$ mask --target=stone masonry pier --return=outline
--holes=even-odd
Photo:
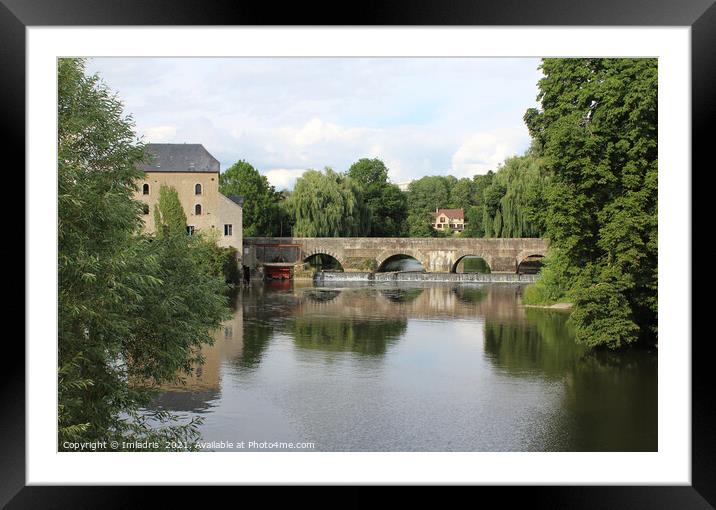
[[[547,241],[539,238],[311,238],[289,237],[256,237],[243,239],[243,263],[255,270],[263,266],[299,266],[310,257],[317,254],[329,255],[337,260],[346,272],[373,272],[381,270],[385,262],[396,256],[409,256],[419,261],[428,273],[454,273],[462,257],[475,256],[484,258],[493,273],[517,273],[519,264],[531,257],[545,256],[547,251]]]

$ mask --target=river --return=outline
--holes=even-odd
[[[333,284],[329,286],[283,281],[250,286],[236,294],[234,317],[215,334],[215,345],[204,348],[205,363],[181,386],[167,387],[155,400],[154,407],[177,412],[183,418],[202,416],[202,440],[231,443],[227,449],[313,451],[657,451],[657,355],[655,351],[591,352],[575,343],[566,312],[528,308],[521,305],[522,284]],[[300,450],[285,443],[301,443]]]

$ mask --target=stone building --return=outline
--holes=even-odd
[[[462,232],[465,228],[464,209],[436,209],[436,212],[431,213],[433,217],[433,228],[437,230],[444,230],[448,228],[454,231]]]
[[[236,248],[239,259],[242,252],[242,197],[226,197],[219,192],[219,183],[220,163],[200,144],[185,144],[153,143],[146,145],[147,159],[138,168],[145,172],[145,178],[139,181],[136,199],[145,203],[144,212],[144,228],[146,232],[153,232],[155,228],[153,210],[159,199],[161,185],[169,185],[176,189],[187,219],[187,227],[189,235],[199,230],[218,232],[217,239],[220,246]]]

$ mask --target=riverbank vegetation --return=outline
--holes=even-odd
[[[82,59],[59,59],[58,66],[58,449],[69,449],[68,442],[117,441],[119,449],[132,449],[124,443],[156,443],[156,449],[166,449],[166,441],[183,441],[189,444],[197,437],[196,422],[179,424],[168,412],[143,413],[158,385],[176,380],[192,370],[192,364],[202,359],[198,348],[213,341],[210,333],[230,314],[225,279],[206,253],[218,253],[216,244],[203,237],[187,235],[184,212],[177,208],[171,188],[163,189],[160,202],[154,213],[160,227],[157,235],[142,234],[143,207],[133,198],[141,173],[135,166],[144,156],[143,146],[135,135],[131,118],[124,115],[121,101],[94,76],[86,76]]]
[[[544,59],[541,66],[544,76],[539,83],[541,109],[528,109],[525,119],[534,141],[534,151],[539,155],[552,179],[544,191],[545,209],[545,236],[550,240],[550,251],[539,281],[526,294],[528,303],[567,301],[575,303],[571,315],[578,341],[590,346],[622,347],[639,341],[651,345],[657,343],[657,59]]]

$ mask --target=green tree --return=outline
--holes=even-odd
[[[434,211],[439,208],[447,207],[450,199],[450,194],[451,184],[455,178],[449,179],[444,176],[425,176],[420,179],[412,181],[409,185],[407,194],[408,202],[408,211],[410,215],[422,214]]]
[[[559,256],[548,259],[548,266],[564,293],[574,298],[575,306],[572,317],[577,326],[577,339],[590,345],[622,346],[640,339],[656,341],[657,304],[657,59],[595,59],[543,59],[541,66],[544,76],[539,83],[541,110],[531,109],[524,115],[536,148],[553,178],[545,193],[547,208],[545,227],[550,246]]]
[[[177,425],[167,412],[140,413],[158,384],[176,379],[179,371],[190,372],[192,362],[199,360],[198,347],[211,341],[211,332],[229,314],[222,279],[214,277],[195,255],[193,240],[184,233],[172,236],[169,230],[160,239],[140,234],[143,214],[141,204],[133,199],[137,181],[143,174],[135,168],[145,152],[134,133],[131,118],[124,115],[121,101],[93,76],[85,76],[84,60],[61,58],[58,62],[58,434],[60,450],[66,441],[120,440],[157,440],[164,449],[164,439],[195,440],[197,424]],[[157,419],[150,427],[149,417]]]
[[[157,237],[172,236],[186,233],[187,229],[187,222],[186,215],[183,209],[176,189],[163,183],[160,188],[160,197],[154,209],[154,224]]]
[[[449,208],[460,208],[466,211],[475,204],[475,183],[473,179],[463,178],[458,180],[450,190],[450,199],[448,205]]]
[[[433,216],[428,212],[421,213],[415,213],[410,215],[407,220],[408,234],[411,237],[435,237],[438,235],[436,230],[432,226]]]
[[[525,155],[508,158],[495,172],[481,177],[476,183],[476,188],[482,191],[481,196],[476,199],[482,210],[480,229],[485,237],[540,237],[545,231],[544,221],[546,214],[546,187],[550,181],[549,172],[545,169],[541,160],[530,149]],[[477,210],[472,214],[479,217]]]
[[[347,175],[360,186],[364,202],[370,216],[370,230],[362,234],[374,237],[392,237],[404,235],[407,229],[406,225],[407,213],[407,197],[397,186],[388,182],[388,170],[380,159],[368,159],[364,158],[359,160],[351,166]]]
[[[279,204],[281,197],[269,183],[266,177],[262,175],[250,164],[243,160],[239,160],[220,175],[220,192],[226,196],[233,195],[245,197],[243,208],[243,235],[247,237],[280,235]]]
[[[462,236],[474,238],[484,237],[484,231],[482,226],[483,212],[481,207],[474,205],[465,210],[465,220],[466,224]]]
[[[293,235],[301,237],[346,237],[363,235],[370,227],[370,214],[363,202],[361,190],[352,179],[327,167],[323,172],[315,170],[307,170],[297,181],[293,191],[287,201],[287,207],[293,218]]]

